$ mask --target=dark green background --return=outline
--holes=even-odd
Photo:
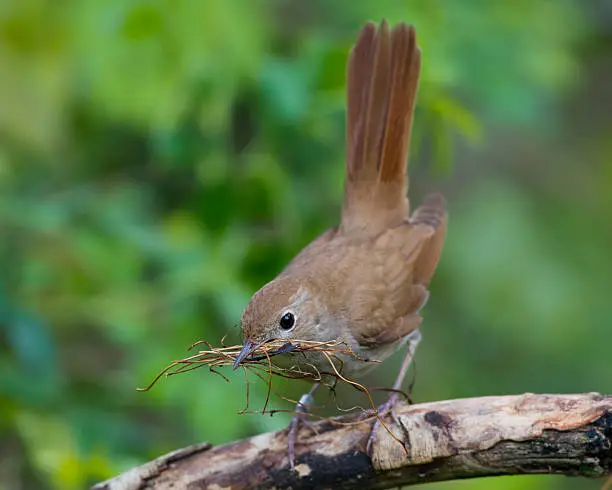
[[[196,339],[218,340],[228,329],[237,341],[236,323],[250,295],[323,229],[336,224],[341,201],[344,151],[344,76],[347,51],[366,19],[414,22],[423,51],[423,69],[410,167],[413,201],[438,188],[449,198],[450,220],[446,245],[425,315],[414,398],[419,401],[522,392],[612,392],[611,368],[612,182],[612,9],[608,1],[431,1],[119,0],[0,0],[0,487],[10,489],[78,489],[181,446],[204,440],[219,443],[284,426],[290,416],[237,415],[245,396],[240,370],[228,382],[203,371],[164,380],[148,393],[135,392]],[[543,476],[442,483],[438,488],[553,489],[599,488],[602,482]],[[369,386],[390,386],[400,360],[397,355],[366,380]],[[266,391],[260,382],[253,385],[252,408],[261,408]],[[307,386],[297,382],[278,385],[286,395],[297,397]],[[349,392],[340,395],[343,407],[364,400]],[[323,392],[318,398],[333,413],[333,404]],[[289,409],[281,400],[272,406]]]

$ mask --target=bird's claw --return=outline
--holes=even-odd
[[[398,393],[393,393],[389,396],[388,400],[377,408],[377,415],[369,435],[366,447],[367,453],[371,458],[373,446],[376,440],[376,435],[381,423],[381,419],[384,419],[388,415],[390,415],[396,425],[401,425],[401,424],[395,413],[394,409],[398,402]]]
[[[296,406],[296,414],[293,418],[290,424],[288,434],[288,449],[289,463],[292,470],[295,469],[295,444],[300,423],[309,428],[312,432],[318,434],[318,430],[316,428],[307,418],[310,406],[314,405],[314,397],[311,390],[311,392],[303,394],[300,398]]]

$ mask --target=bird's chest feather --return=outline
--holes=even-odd
[[[296,369],[313,374],[315,378],[321,378],[325,384],[329,384],[339,375],[352,379],[358,378],[374,369],[398,349],[407,339],[401,339],[396,342],[375,346],[364,346],[358,343],[353,334],[348,323],[342,321],[328,326],[320,331],[317,340],[322,341],[337,341],[341,343],[338,348],[332,349],[328,352],[299,352],[273,357],[273,362],[281,367]]]

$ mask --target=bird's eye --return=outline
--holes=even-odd
[[[282,329],[286,330],[290,330],[294,326],[295,322],[295,318],[293,314],[289,312],[287,312],[281,317],[280,322],[279,322]]]

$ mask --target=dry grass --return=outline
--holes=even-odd
[[[367,397],[371,410],[366,410],[360,407],[342,411],[361,409],[364,416],[355,421],[345,422],[320,416],[309,411],[309,415],[341,425],[351,425],[374,419],[378,420],[394,439],[403,446],[405,446],[389,429],[383,419],[384,414],[379,414],[368,389],[363,385],[342,375],[343,362],[340,356],[349,356],[364,362],[381,362],[377,360],[360,358],[344,343],[337,341],[322,342],[297,340],[290,342],[279,340],[272,340],[256,346],[248,357],[242,360],[238,367],[242,368],[245,376],[246,390],[246,406],[240,413],[253,412],[249,410],[249,373],[255,375],[267,384],[268,390],[263,408],[254,412],[270,415],[285,410],[269,410],[268,405],[272,393],[282,399],[294,404],[299,402],[288,398],[277,392],[273,387],[272,381],[274,377],[306,380],[316,383],[321,382],[332,387],[338,382],[343,382],[364,393]],[[221,347],[216,347],[207,341],[201,340],[189,347],[190,351],[203,345],[207,348],[182,359],[174,361],[160,372],[146,388],[138,388],[138,391],[149,391],[161,377],[180,374],[206,367],[212,372],[229,382],[229,378],[219,371],[220,368],[233,367],[242,349],[243,345],[227,346],[222,343]],[[321,353],[329,363],[329,370],[321,370],[312,364],[305,363],[302,356],[300,362],[290,367],[281,367],[272,363],[272,357],[283,354],[291,356],[305,353]],[[310,368],[304,370],[301,366]]]
[[[243,370],[269,376],[277,376],[292,379],[301,379],[316,382],[321,382],[328,378],[333,378],[347,382],[353,383],[342,376],[343,362],[339,355],[349,356],[364,362],[379,362],[379,361],[360,358],[344,343],[336,341],[323,342],[309,341],[299,341],[289,342],[278,340],[272,340],[256,346],[248,357],[243,360],[239,365]],[[188,347],[190,351],[199,346],[207,346],[206,350],[200,350],[195,354],[173,362],[159,373],[156,377],[147,387],[137,389],[141,391],[147,391],[164,375],[169,376],[187,372],[204,367],[208,367],[210,371],[229,381],[227,377],[217,369],[224,367],[233,366],[242,350],[242,345],[216,347],[207,341],[201,340]],[[295,355],[304,353],[320,353],[326,357],[330,366],[329,370],[322,371],[312,364],[308,364],[301,360],[299,364],[289,367],[281,367],[273,364],[271,358],[280,354]],[[298,366],[309,367],[305,369]]]

